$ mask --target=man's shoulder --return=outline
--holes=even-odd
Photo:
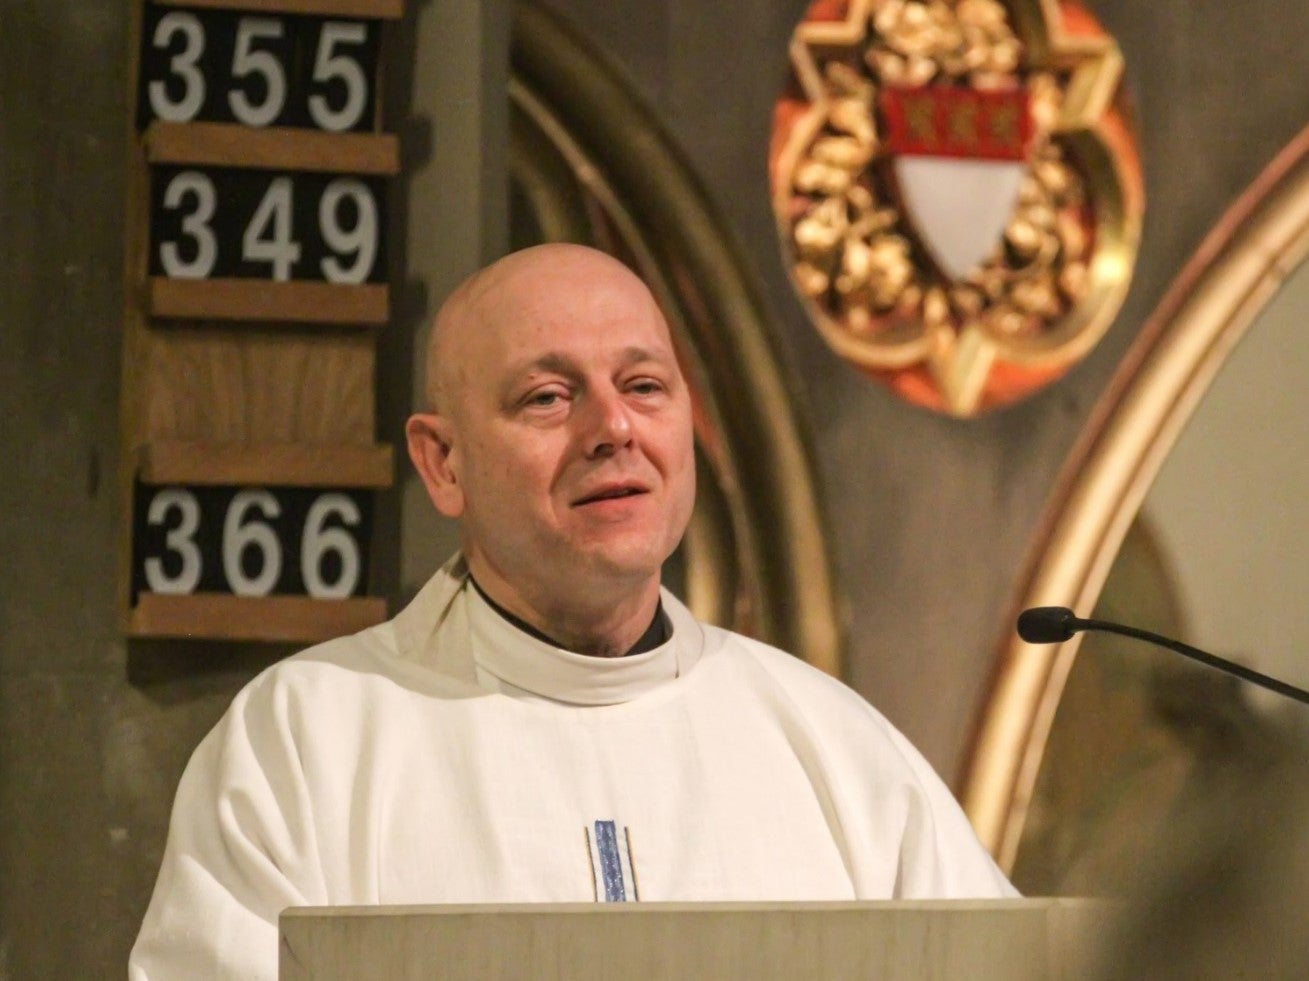
[[[272,665],[251,681],[247,690],[266,688],[274,690],[312,688],[348,680],[368,686],[368,678],[382,683],[399,682],[419,688],[434,684],[433,672],[423,667],[431,652],[426,649],[461,580],[462,558],[456,553],[412,598],[395,617],[358,632],[330,639],[303,650]]]
[[[849,755],[886,771],[896,771],[915,780],[933,770],[911,743],[884,714],[845,682],[777,647],[725,629],[706,625],[709,649],[715,650],[726,664],[735,663],[738,676],[753,677],[753,689],[767,691],[775,710],[802,724],[803,729],[832,752],[844,756]]]
[[[283,698],[304,699],[318,697],[326,689],[362,690],[367,688],[367,678],[392,678],[401,667],[396,656],[393,622],[389,620],[358,632],[321,642],[270,665],[253,678],[238,695],[238,699]]]
[[[732,657],[743,659],[781,681],[828,694],[860,697],[841,681],[797,656],[768,643],[735,631],[705,623],[701,623],[706,635],[706,648],[723,652]]]
[[[709,647],[765,679],[807,715],[824,717],[836,712],[838,721],[889,728],[890,724],[864,697],[837,678],[797,656],[767,643],[723,628],[705,625]]]

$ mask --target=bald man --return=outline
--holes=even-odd
[[[411,417],[407,429],[410,454],[439,512],[461,521],[464,556],[473,580],[504,609],[577,653],[605,656],[625,655],[649,626],[659,602],[661,565],[676,547],[689,520],[694,501],[695,473],[690,402],[663,317],[643,283],[615,259],[589,249],[555,244],[511,255],[458,288],[438,316],[430,345],[428,400],[434,411]]]
[[[695,491],[690,399],[662,315],[644,284],[615,259],[582,247],[550,244],[510,255],[459,286],[437,316],[429,350],[427,409],[407,422],[408,451],[437,510],[461,523],[462,549],[393,621],[284,660],[251,682],[195,753],[179,787],[161,872],[131,963],[133,977],[275,977],[278,916],[287,906],[514,902],[822,900],[1013,895],[938,777],[897,731],[847,687],[779,650],[697,621],[658,580],[690,517]]]

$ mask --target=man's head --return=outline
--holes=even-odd
[[[683,535],[693,505],[695,481],[690,400],[664,319],[646,286],[619,261],[594,250],[572,245],[544,245],[509,255],[461,284],[438,313],[429,346],[427,389],[430,412],[413,415],[407,426],[409,452],[438,510],[461,521],[465,553],[474,576],[504,603],[506,591],[539,613],[573,609],[578,602],[601,604],[657,595],[659,569]]]

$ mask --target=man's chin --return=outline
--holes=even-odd
[[[659,579],[663,563],[652,562],[647,558],[638,559],[621,556],[598,555],[600,556],[589,556],[586,565],[586,572],[592,576],[617,583],[641,584],[652,578]]]
[[[649,547],[648,539],[624,548],[623,543],[609,543],[584,550],[579,556],[579,574],[589,577],[607,578],[615,584],[621,583],[642,584],[652,578],[659,579],[665,557]]]

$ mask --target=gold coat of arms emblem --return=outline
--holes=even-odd
[[[1080,5],[1043,0],[817,0],[793,34],[789,87],[777,104],[770,157],[773,202],[789,271],[814,323],[836,352],[913,403],[964,418],[1025,397],[1061,376],[1097,342],[1117,312],[1128,287],[1139,238],[1143,200],[1139,161],[1120,86],[1123,66],[1118,46]]]

